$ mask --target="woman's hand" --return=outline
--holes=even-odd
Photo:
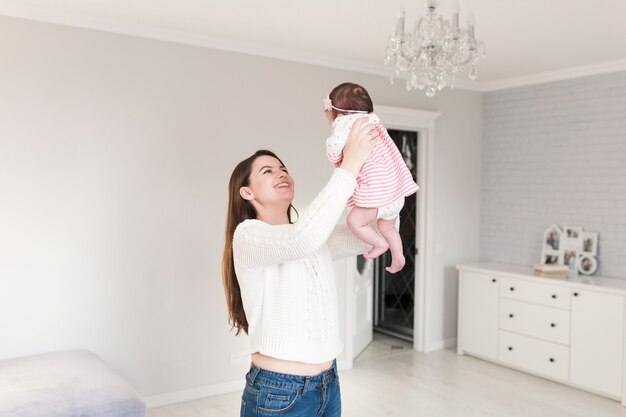
[[[356,179],[362,166],[369,157],[374,146],[378,142],[379,134],[373,123],[369,123],[369,118],[360,118],[354,123],[352,127],[345,145],[343,149],[343,159],[340,167],[345,170],[353,174]]]

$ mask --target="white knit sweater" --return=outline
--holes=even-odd
[[[353,175],[340,168],[336,168],[328,183],[307,208],[303,211],[295,224],[271,225],[259,220],[246,220],[237,226],[233,239],[234,264],[241,291],[243,304],[249,326],[250,354],[257,352],[276,358],[315,364],[323,363],[336,358],[343,348],[339,333],[336,289],[333,260],[365,252],[370,247],[357,238],[346,225],[336,225],[346,206],[347,200],[355,190],[356,181]]]

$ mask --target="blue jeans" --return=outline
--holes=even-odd
[[[332,366],[327,370],[314,376],[301,376],[278,373],[262,369],[253,364],[246,377],[246,385],[242,395],[240,417],[258,417],[277,416],[302,417],[341,417],[341,396],[336,363],[334,359]]]

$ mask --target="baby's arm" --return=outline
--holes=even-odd
[[[380,123],[378,117],[373,113],[371,114],[363,114],[355,118],[351,117],[340,117],[335,120],[332,134],[326,139],[326,149],[327,157],[331,162],[337,166],[339,165],[343,158],[342,152],[353,125],[356,120],[360,118],[365,117],[369,119],[369,123]]]
[[[327,157],[333,164],[337,165],[343,160],[343,149],[347,140],[352,124],[347,122],[344,118],[337,119],[331,135],[326,139],[326,151]]]
[[[335,165],[337,165],[341,163],[343,156],[343,145],[345,145],[345,141],[342,142],[341,138],[333,132],[328,138],[326,142],[326,152],[328,160]]]

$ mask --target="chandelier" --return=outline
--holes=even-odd
[[[483,42],[475,39],[474,30],[474,16],[470,13],[467,20],[467,29],[459,28],[459,7],[458,0],[452,0],[452,21],[445,20],[437,14],[436,10],[439,5],[439,0],[425,0],[426,6],[426,15],[417,20],[412,33],[404,33],[405,12],[398,13],[396,25],[390,37],[384,64],[392,67],[391,84],[395,76],[406,76],[406,87],[409,91],[415,88],[426,89],[425,93],[429,97],[433,97],[436,92],[447,86],[454,88],[455,77],[459,71],[468,71],[469,80],[475,80],[477,76],[476,65],[479,59],[485,56],[485,47]]]

